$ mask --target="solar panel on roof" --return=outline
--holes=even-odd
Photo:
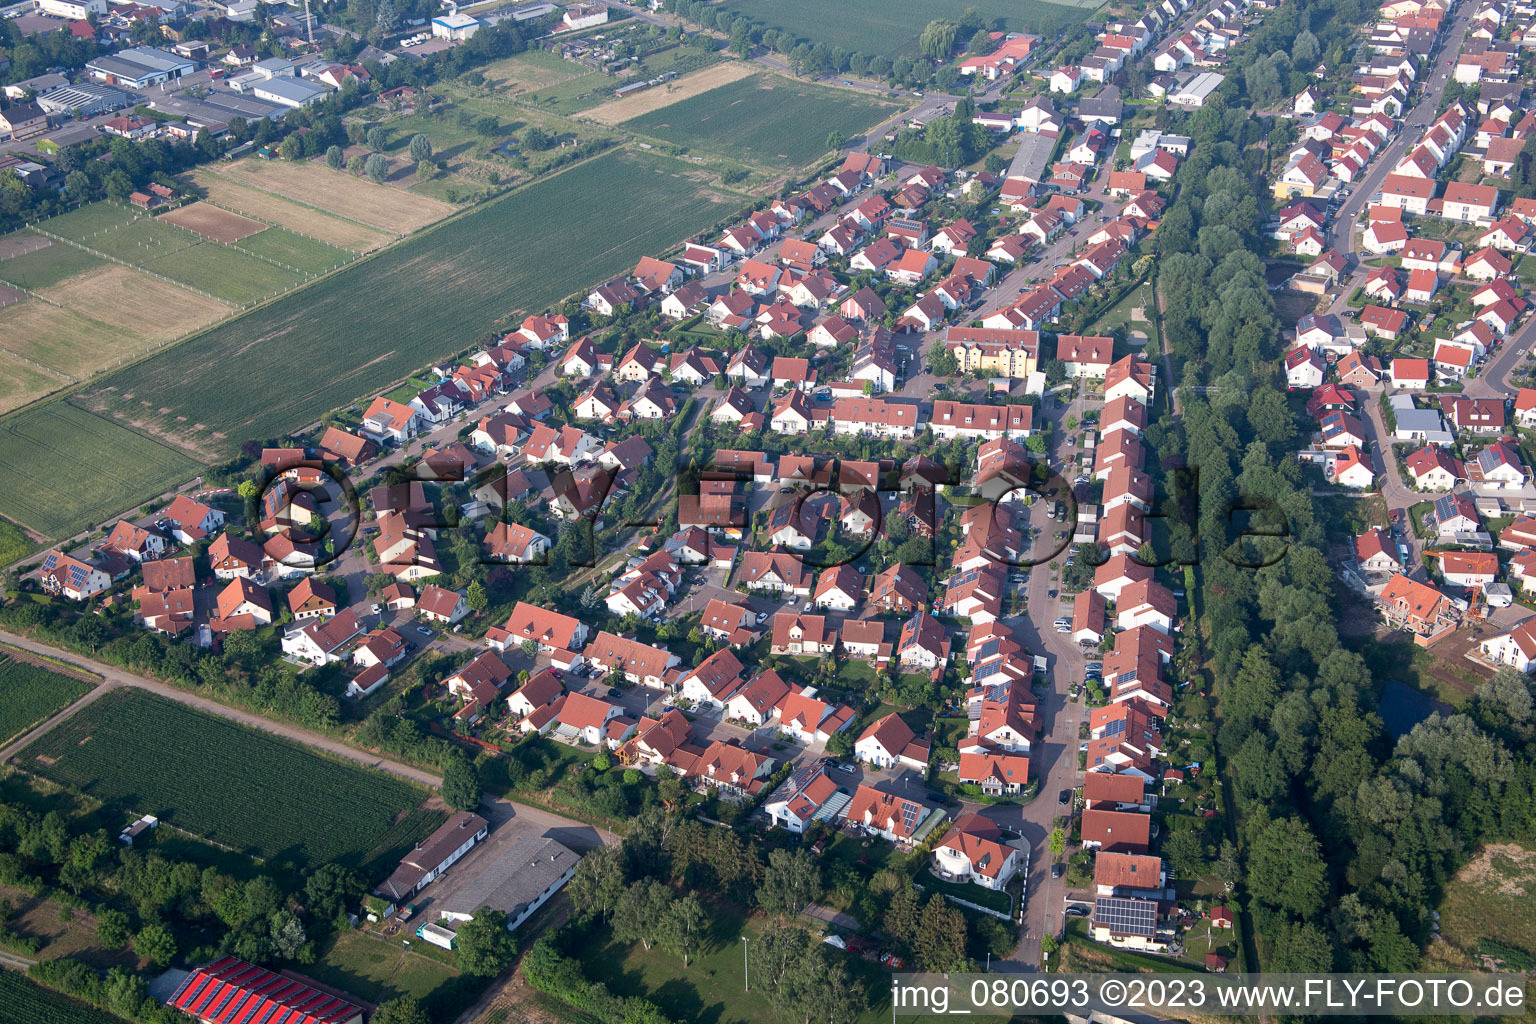
[[[1120,897],[1108,897],[1102,896],[1097,899],[1094,914],[1094,921],[1097,926],[1105,927],[1117,934],[1129,934],[1150,937],[1155,934],[1156,926],[1157,905],[1155,901]]]

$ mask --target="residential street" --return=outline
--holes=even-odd
[[[1355,227],[1359,216],[1371,203],[1371,197],[1381,189],[1386,177],[1409,149],[1420,141],[1422,130],[1438,116],[1439,105],[1448,83],[1447,69],[1455,60],[1470,27],[1475,4],[1462,4],[1443,45],[1437,54],[1428,82],[1421,82],[1421,99],[1399,122],[1399,129],[1392,141],[1376,158],[1366,176],[1352,186],[1352,193],[1327,228],[1328,241],[1332,249],[1345,255],[1355,252]],[[1352,288],[1346,288],[1344,294],[1348,295]]]

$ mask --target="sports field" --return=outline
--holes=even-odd
[[[95,388],[69,399],[83,407],[138,420],[208,459],[225,455],[247,439],[275,436],[314,421],[329,410],[377,392],[433,360],[457,350],[478,333],[514,322],[610,275],[630,269],[641,255],[658,253],[734,210],[709,195],[704,174],[668,157],[615,150],[513,193],[169,350],[101,380]],[[604,216],[591,216],[595,203],[603,204]]]
[[[957,19],[966,8],[974,8],[986,24],[1001,17],[1010,31],[1042,32],[1059,28],[1071,22],[1087,20],[1087,12],[1103,6],[1102,0],[1060,4],[1033,0],[977,0],[961,4],[950,0],[838,0],[834,7],[822,0],[722,0],[718,7],[799,37],[871,56],[918,55],[917,39],[931,19]]]
[[[443,820],[444,814],[417,808],[427,793],[390,775],[327,758],[281,739],[134,689],[122,689],[103,696],[24,750],[16,759],[18,766],[117,806],[123,815],[152,812],[174,827],[265,859],[305,866],[334,862],[356,867],[388,864]]]
[[[825,153],[827,136],[833,129],[853,138],[900,109],[894,103],[873,99],[849,90],[814,85],[771,74],[756,74],[623,122],[625,128],[680,145],[705,148],[758,164],[779,167],[803,167]]]
[[[310,205],[298,203],[267,191],[222,177],[212,169],[204,167],[193,171],[189,176],[194,185],[208,197],[208,201],[219,206],[354,252],[366,252],[393,241],[393,234],[324,213]]]
[[[51,538],[64,538],[194,477],[201,467],[187,456],[121,425],[57,401],[27,409],[0,421],[0,514]]]
[[[386,185],[378,185],[349,173],[334,171],[320,163],[246,158],[218,168],[220,175],[335,214],[364,225],[400,234],[408,233],[455,213],[455,206]]]
[[[90,689],[89,683],[0,655],[0,743],[4,743],[42,722],[69,705]]]

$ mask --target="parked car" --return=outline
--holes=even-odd
[[[430,629],[423,626],[417,626],[416,631],[421,634],[429,637],[433,635],[432,631]]]
[[[1060,878],[1064,873],[1064,865],[1059,862],[1052,864],[1051,874],[1053,878]]]
[[[1070,802],[1071,798],[1072,790],[1065,789],[1060,792],[1058,800],[1059,803],[1064,805]]]
[[[611,698],[620,698],[623,694],[621,690],[617,688],[609,688],[607,691],[607,696]]]

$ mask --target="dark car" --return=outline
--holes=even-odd
[[[1080,917],[1086,917],[1091,913],[1091,909],[1085,904],[1077,903],[1067,907],[1064,912],[1067,916]]]
[[[1051,874],[1053,878],[1060,878],[1064,873],[1064,865],[1059,862],[1052,865]]]
[[[1063,790],[1059,793],[1058,802],[1064,805],[1070,802],[1072,795],[1072,790]]]
[[[623,694],[621,690],[617,688],[609,688],[606,695],[613,698],[621,697]]]

